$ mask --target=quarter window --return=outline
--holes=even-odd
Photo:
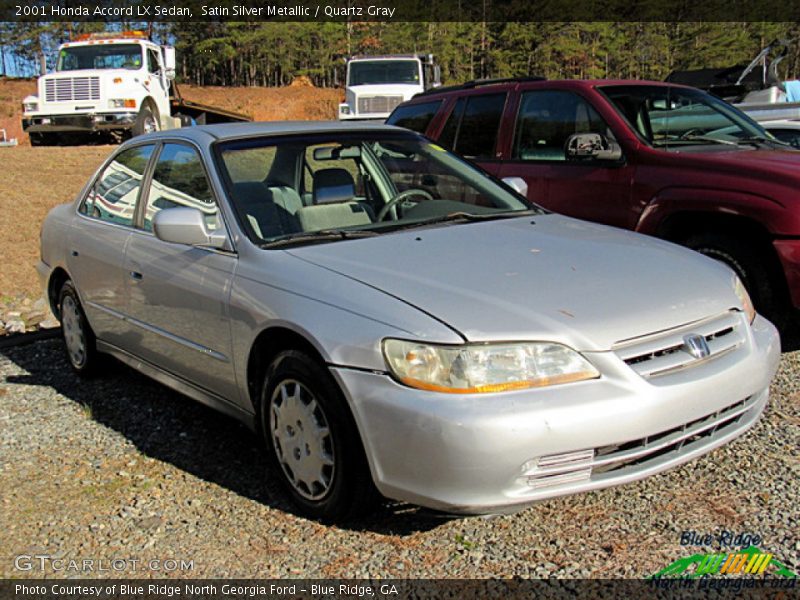
[[[468,158],[475,159],[489,159],[494,158],[498,133],[507,93],[478,95],[460,99],[457,103],[446,123],[439,141],[444,146],[450,148]]]
[[[387,120],[387,124],[406,128],[416,132],[424,134],[428,126],[441,105],[441,101],[398,107]]]
[[[199,155],[195,149],[185,145],[167,143],[162,149],[155,166],[147,201],[144,224],[146,230],[152,230],[152,220],[157,212],[163,209],[178,207],[189,207],[198,209],[204,214],[206,225],[210,231],[219,227],[218,210]]]
[[[108,164],[79,208],[80,213],[100,220],[123,225],[132,226],[136,204],[144,173],[154,149],[153,144],[132,148],[121,152]]]
[[[613,139],[609,129],[604,121],[587,101],[572,92],[560,91],[533,91],[522,94],[515,133],[515,137],[512,158],[520,160],[565,161],[565,145],[569,136],[578,133],[597,133]]]

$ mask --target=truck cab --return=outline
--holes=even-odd
[[[40,77],[38,81],[38,95],[27,96],[23,102],[23,129],[29,133],[32,145],[38,145],[53,141],[65,133],[111,132],[120,138],[126,131],[139,134],[175,126],[170,115],[170,87],[175,71],[175,53],[172,47],[158,45],[147,39],[143,32],[124,32],[109,34],[88,34],[60,46],[55,72]]]
[[[338,116],[340,120],[385,120],[396,106],[419,93],[440,85],[440,68],[433,64],[433,55],[393,55],[395,56],[353,57],[347,63],[345,102],[339,105]]]

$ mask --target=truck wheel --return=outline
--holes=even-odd
[[[155,132],[160,130],[160,125],[158,117],[155,110],[148,104],[144,104],[141,109],[134,124],[132,132],[134,136],[136,136]]]
[[[742,281],[749,293],[758,312],[766,317],[779,327],[785,322],[788,306],[781,291],[780,276],[771,266],[773,262],[765,252],[759,250],[752,244],[722,234],[710,233],[692,235],[685,242],[686,246],[723,263],[732,268]]]
[[[348,405],[336,383],[323,365],[304,353],[292,350],[279,354],[269,367],[264,379],[259,410],[261,427],[270,465],[269,480],[270,489],[276,483],[299,511],[312,518],[327,521],[337,521],[366,512],[378,496],[373,484],[358,432]]]

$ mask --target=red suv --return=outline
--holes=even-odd
[[[695,249],[729,264],[744,281],[761,313],[784,324],[792,306],[800,308],[800,153],[773,138],[752,120],[723,101],[694,88],[657,82],[615,80],[555,81],[525,79],[482,81],[428,91],[397,107],[386,122],[426,134],[431,139],[463,155],[527,195],[530,200],[559,213],[654,235]]]

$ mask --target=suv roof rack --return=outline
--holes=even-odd
[[[546,77],[536,76],[528,76],[524,77],[517,77],[473,80],[466,83],[443,87],[433,88],[419,93],[414,96],[417,97],[452,91],[471,89],[483,86],[505,83],[518,83],[540,81],[545,81]]]

